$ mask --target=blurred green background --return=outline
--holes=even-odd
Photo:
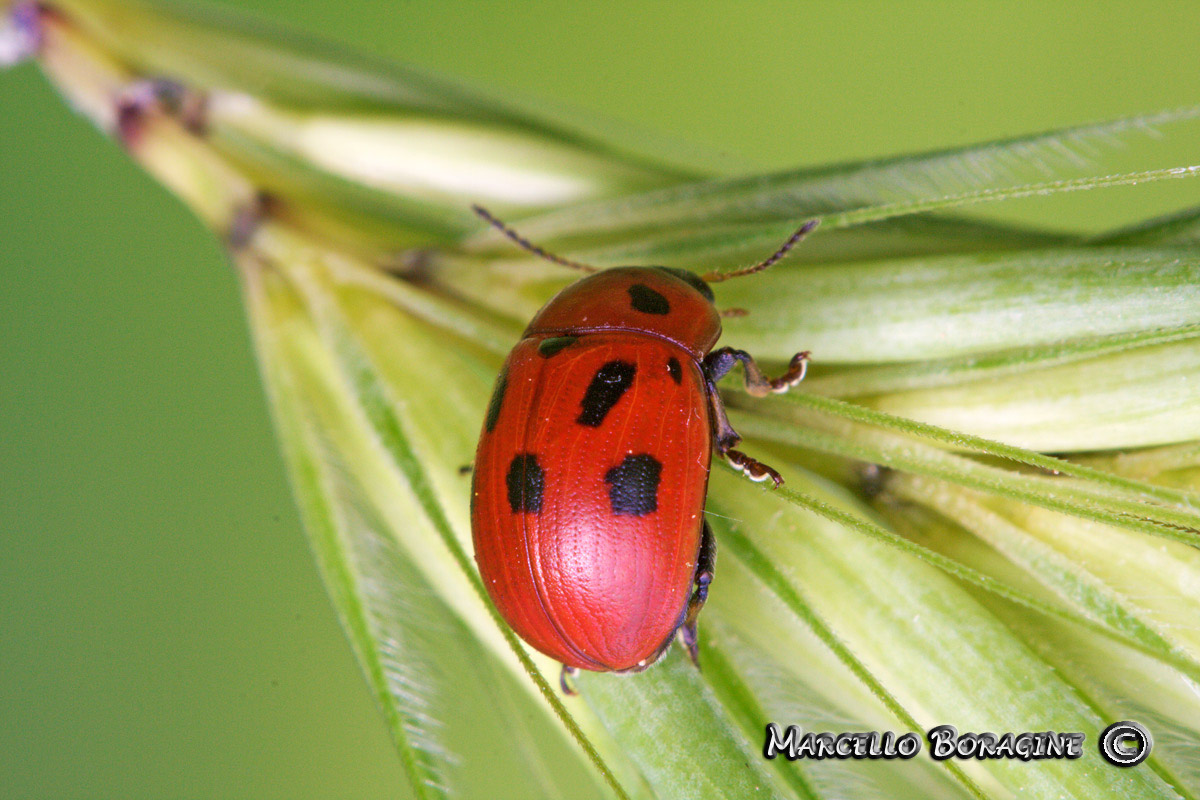
[[[64,105],[31,64],[0,73],[0,692],[0,795],[8,797],[408,797],[387,735],[323,592],[292,505],[270,428],[233,276],[219,247],[177,202]],[[1194,44],[1200,40],[1200,9],[1180,3],[1100,4],[1055,3],[705,2],[512,3],[470,1],[250,0],[226,3],[343,43],[602,121],[628,141],[689,142],[690,151],[722,171],[830,162],[951,146],[1200,101]],[[1188,181],[1046,201],[1022,201],[991,211],[1052,225],[1102,227],[1197,201],[1200,185]],[[1200,152],[1177,152],[1175,163],[1200,163]]]

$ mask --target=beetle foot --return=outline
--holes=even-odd
[[[564,664],[560,674],[560,687],[564,694],[570,696],[577,696],[578,692],[573,683],[573,679],[578,673],[578,668],[569,666]]]
[[[783,484],[783,478],[778,472],[769,466],[760,462],[737,450],[730,449],[723,454],[728,462],[753,481],[760,482],[770,479],[776,488]]]
[[[801,382],[804,378],[807,370],[807,366],[811,353],[807,351],[802,351],[794,355],[785,374],[778,378],[766,380],[772,393],[782,393]]]
[[[698,637],[696,625],[694,621],[690,623],[686,622],[681,626],[679,631],[682,642],[686,649],[689,658],[697,669],[700,669],[698,647]]]
[[[697,587],[690,600],[686,617],[679,630],[682,641],[693,664],[699,669],[699,661],[697,623],[698,616],[707,599],[708,587],[713,578],[712,571],[699,572],[696,578]]]

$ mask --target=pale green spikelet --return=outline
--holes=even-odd
[[[35,56],[58,91],[184,201],[227,245],[241,280],[261,368],[296,495],[322,575],[385,717],[416,797],[559,798],[1107,797],[1168,798],[1200,796],[1200,770],[1192,744],[1200,734],[1200,554],[1200,252],[1195,209],[1097,237],[1025,229],[972,219],[960,210],[981,202],[1195,177],[1198,165],[1148,163],[1133,172],[1107,166],[1109,143],[1200,134],[1198,107],[948,151],[812,170],[718,179],[621,152],[560,122],[508,107],[446,82],[185,6],[111,0],[63,0],[43,6],[19,3],[0,50]],[[558,692],[556,665],[522,645],[491,608],[474,565],[469,527],[470,463],[492,380],[530,315],[575,275],[518,250],[472,215],[471,203],[489,204],[541,245],[600,266],[637,262],[720,270],[762,258],[808,217],[823,224],[787,261],[758,276],[716,285],[717,305],[751,312],[728,320],[723,341],[780,364],[800,349],[813,351],[812,375],[793,393],[753,400],[729,380],[724,395],[748,451],[779,468],[788,482],[775,492],[715,466],[707,512],[719,542],[718,572],[700,626],[700,672],[676,649],[642,675],[580,675],[578,699]],[[761,757],[766,722],[812,729],[919,731],[947,722],[969,731],[1085,731],[1085,758],[1026,763],[1010,760],[793,761]],[[1121,771],[1099,761],[1093,742],[1107,722],[1125,717],[1149,724],[1159,742],[1145,766]]]

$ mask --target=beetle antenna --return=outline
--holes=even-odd
[[[708,283],[718,282],[759,272],[769,268],[786,256],[789,251],[806,237],[819,223],[819,219],[810,219],[794,232],[784,244],[768,258],[752,266],[728,272],[713,271],[700,276]]]
[[[596,267],[570,260],[547,251],[543,248],[534,244],[501,221],[480,205],[471,205],[474,213],[502,233],[509,239],[524,249],[550,262],[588,273],[593,273],[598,271]]]

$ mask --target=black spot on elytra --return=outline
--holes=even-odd
[[[545,473],[538,463],[536,456],[532,454],[518,454],[512,461],[506,477],[508,500],[513,513],[527,512],[540,513],[542,504],[545,481]]]
[[[599,427],[611,409],[629,388],[636,372],[636,365],[620,360],[614,360],[606,363],[599,368],[587,388],[581,403],[581,412],[576,421],[581,424],[593,427]]]
[[[676,384],[681,384],[682,376],[681,364],[676,358],[670,357],[667,362],[667,369],[671,377]]]
[[[656,315],[664,315],[669,313],[670,305],[667,299],[663,295],[643,284],[633,284],[628,289],[632,307],[639,312]]]
[[[503,400],[507,387],[507,369],[505,368],[500,373],[488,406],[485,422],[485,428],[487,432],[491,432],[497,423]]]
[[[661,463],[650,454],[627,455],[620,465],[608,470],[604,479],[610,486],[609,490],[612,512],[617,515],[642,516],[655,512],[657,508],[657,493],[661,475]]]
[[[550,358],[577,341],[578,337],[569,336],[565,337],[553,337],[545,339],[539,344],[538,349],[539,355],[546,358]]]
[[[678,268],[660,267],[658,268],[684,281],[706,298],[709,302],[713,302],[715,298],[711,287],[699,276],[688,270]]]

